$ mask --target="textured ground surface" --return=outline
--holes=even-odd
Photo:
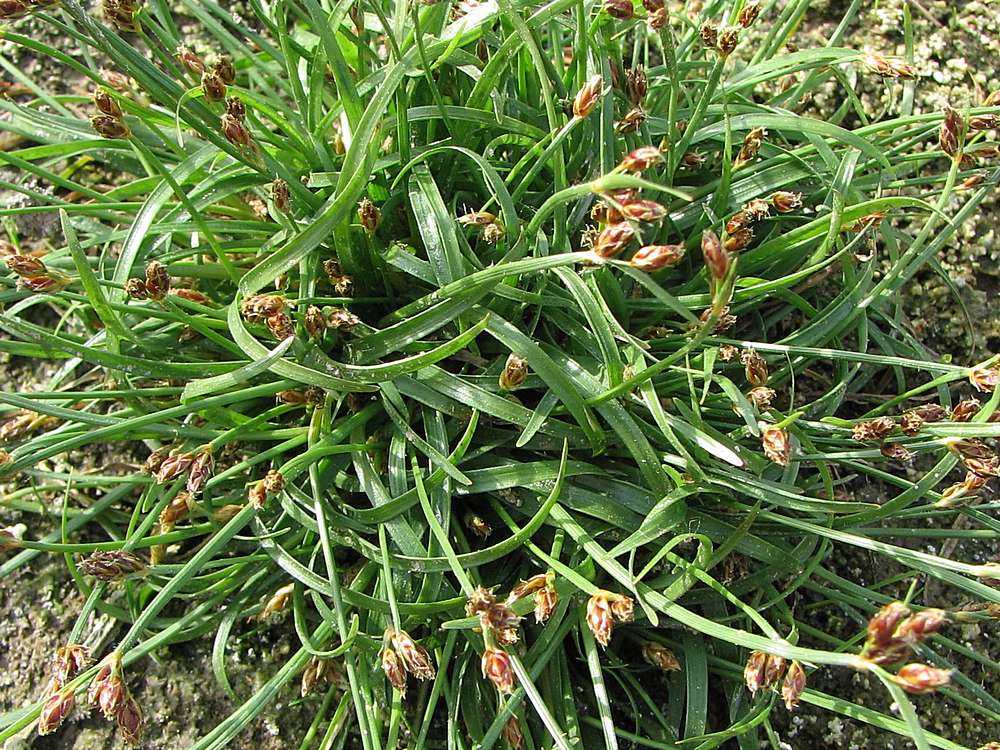
[[[911,286],[904,301],[905,324],[934,351],[966,363],[1000,350],[1000,311],[994,303],[1000,283],[1000,249],[997,245],[995,200],[990,200],[940,257],[943,269],[957,285],[961,304],[939,275],[928,271]],[[999,88],[1000,1],[963,2],[911,0],[917,65],[923,77],[918,82],[915,111],[934,111],[947,102],[959,108],[980,101],[985,93]],[[59,559],[39,557],[26,569],[0,583],[0,712],[23,706],[42,691],[49,656],[64,640],[82,601]],[[210,641],[167,650],[144,665],[143,685],[135,687],[149,720],[144,749],[186,748],[232,709],[234,704],[217,688],[209,667]],[[782,747],[797,750],[911,747],[907,740],[895,740],[859,722],[805,708],[789,719],[776,715]],[[231,680],[239,696],[248,696],[292,645],[293,633],[280,621],[253,633],[237,644],[229,665]],[[312,706],[299,701],[295,690],[287,689],[262,720],[238,738],[233,747],[264,749],[295,747],[310,718]],[[847,45],[894,55],[904,52],[902,0],[864,1],[865,8],[846,39]],[[116,745],[106,721],[78,713],[55,738],[35,738],[29,732],[4,748],[102,750]],[[934,697],[922,697],[915,702],[927,727],[972,747],[1000,736],[1000,729],[960,710],[937,711]],[[885,692],[861,675],[828,670],[811,676],[811,684],[821,690],[885,710]],[[816,2],[799,31],[799,46],[823,43],[848,1]],[[863,553],[842,550],[839,574],[862,585],[873,582],[871,560]],[[71,90],[75,87],[45,60],[18,60],[19,67],[42,85]],[[20,363],[0,361],[0,388],[29,390],[36,375]],[[949,634],[975,649],[990,648],[994,658],[1000,658],[996,627],[989,629],[970,628]],[[897,92],[868,81],[859,93],[868,111],[878,113]],[[18,226],[23,236],[37,242],[54,230],[54,216],[39,215]],[[830,627],[840,614],[805,598],[800,602]],[[996,550],[961,547],[950,553],[961,560],[984,559]],[[878,484],[853,487],[859,499],[878,501],[884,494]],[[821,113],[838,100],[833,90],[809,103],[810,112]],[[973,679],[1000,686],[998,675],[971,668],[966,673]],[[74,458],[83,465],[131,459],[106,455]],[[19,520],[16,516],[0,508],[0,526]],[[971,330],[960,309],[963,303],[976,324]],[[855,632],[855,624],[843,621],[845,636]],[[35,35],[46,31],[33,24],[25,33]],[[0,179],[11,179],[11,172],[0,169]],[[46,498],[56,513],[59,499]],[[0,42],[3,54],[10,56],[10,46]],[[12,198],[0,190],[0,204]],[[0,80],[12,82],[7,73],[0,73]],[[939,545],[926,550],[940,553]]]

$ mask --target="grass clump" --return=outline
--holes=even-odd
[[[298,747],[700,748],[777,746],[770,714],[809,703],[911,738],[918,748],[962,746],[922,728],[909,694],[998,720],[1000,703],[954,667],[959,657],[995,668],[948,629],[993,616],[1000,565],[923,550],[933,540],[994,540],[998,528],[977,494],[998,472],[994,361],[938,362],[905,328],[898,294],[935,256],[996,183],[993,105],[914,114],[912,62],[838,46],[859,4],[854,2],[824,48],[785,50],[810,2],[588,3],[252,1],[237,14],[209,0],[39,4],[13,2],[3,12],[34,15],[76,45],[58,50],[9,25],[5,40],[58,61],[93,87],[92,97],[44,91],[9,65],[28,93],[0,105],[14,147],[0,153],[29,204],[1,209],[6,229],[0,351],[50,364],[44,389],[1,395],[5,505],[22,519],[4,532],[5,576],[41,553],[62,554],[87,600],[36,704],[0,716],[0,739],[28,728],[54,733],[79,700],[90,700],[133,743],[142,736],[141,660],[174,644],[214,636],[213,672],[235,707],[194,749],[225,748],[293,681],[316,712]],[[284,611],[299,644],[255,693],[227,679],[226,649]],[[807,688],[811,671],[849,668],[874,675],[892,696],[898,716]],[[835,560],[846,547],[869,551],[884,561],[886,575],[868,590],[842,576]],[[112,444],[145,460],[143,469],[75,471],[81,452]],[[872,118],[853,93],[860,77],[879,78],[893,90],[892,108]],[[18,218],[58,211],[59,241],[20,235]],[[115,646],[90,656],[85,648],[98,615],[118,621]],[[879,505],[844,496],[856,476],[882,482],[891,495]],[[831,86],[843,94],[837,111],[808,115],[811,94]],[[831,612],[850,623],[854,638],[823,627]]]

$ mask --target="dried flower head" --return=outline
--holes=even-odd
[[[483,676],[491,681],[501,694],[512,694],[515,680],[510,658],[506,651],[487,645],[482,657],[481,666]]]
[[[863,64],[871,71],[884,78],[911,80],[917,77],[916,70],[911,64],[902,61],[890,59],[876,53],[866,53],[862,59]]]
[[[610,603],[611,592],[600,590],[589,599],[586,614],[587,624],[598,643],[606,647],[610,641],[614,625],[614,621]]]
[[[669,19],[669,11],[664,7],[659,7],[649,12],[647,19],[647,24],[650,31],[659,31],[667,26]]]
[[[226,139],[232,144],[240,148],[246,148],[250,146],[252,142],[252,137],[249,131],[240,119],[238,119],[227,112],[221,116],[221,131]]]
[[[141,736],[143,721],[142,714],[138,703],[130,693],[126,693],[124,700],[115,715],[115,720],[124,741],[127,745],[136,746],[141,742]]]
[[[37,725],[37,732],[41,737],[55,732],[72,712],[75,706],[75,691],[71,688],[64,688],[51,692],[46,699],[40,713]]]
[[[633,255],[629,262],[632,267],[645,272],[651,273],[675,266],[682,260],[685,254],[685,247],[681,244],[667,245],[648,245],[641,248]]]
[[[473,534],[481,539],[487,539],[492,532],[492,527],[483,517],[475,513],[467,513],[464,518],[465,525]]]
[[[271,195],[275,208],[282,213],[288,213],[291,201],[290,189],[288,183],[281,178],[277,178],[271,184]]]
[[[792,661],[789,667],[784,680],[781,693],[785,705],[788,710],[794,710],[798,705],[806,684],[806,674],[801,664],[797,661]]]
[[[285,485],[285,481],[281,472],[272,468],[266,474],[261,483],[268,494],[276,494],[282,491]]]
[[[717,235],[711,230],[707,229],[702,233],[701,246],[705,264],[714,280],[723,280],[728,274],[731,263],[730,254],[725,250]]]
[[[778,191],[771,196],[770,201],[776,211],[783,214],[788,213],[802,206],[802,193],[783,191]]]
[[[961,158],[961,148],[965,133],[965,125],[964,120],[957,110],[947,105],[944,110],[944,116],[939,132],[939,146],[943,152],[954,159]]]
[[[662,205],[654,201],[646,199],[636,199],[623,204],[622,203],[621,212],[626,218],[642,222],[654,222],[663,219],[667,213],[666,208]]]
[[[131,574],[145,573],[146,565],[139,557],[132,553],[124,550],[97,550],[80,562],[79,566],[83,573],[91,576],[101,581],[108,582],[120,580]]]
[[[970,383],[978,390],[982,392],[992,392],[1000,381],[1000,370],[993,368],[978,367],[971,370],[969,374]]]
[[[418,679],[423,680],[433,679],[435,675],[435,668],[427,650],[419,644],[405,631],[397,630],[392,633],[392,643],[406,671]]]
[[[760,13],[761,7],[761,3],[756,1],[746,3],[738,15],[738,22],[741,27],[748,28],[754,24]]]
[[[624,157],[619,166],[626,171],[633,172],[640,172],[650,168],[658,163],[662,160],[662,155],[660,149],[654,146],[644,146],[632,151]]]
[[[771,408],[772,402],[776,395],[775,391],[771,388],[764,386],[759,386],[751,389],[747,394],[747,399],[754,405],[757,410],[762,412]]]
[[[634,8],[631,0],[603,0],[603,6],[605,11],[611,16],[620,20],[630,20],[634,14]]]
[[[767,218],[770,214],[770,210],[771,206],[769,202],[760,198],[754,198],[743,206],[742,211],[751,222],[757,222]]]
[[[981,404],[976,398],[971,398],[962,401],[954,406],[950,415],[950,420],[954,422],[967,422],[978,413]]]
[[[581,119],[586,118],[593,110],[601,96],[603,87],[603,79],[600,75],[591,77],[580,89],[575,96],[573,103],[573,113],[576,118]]]
[[[231,85],[235,82],[236,76],[236,71],[231,58],[227,55],[223,55],[218,58],[213,66],[212,71],[224,84]]]
[[[558,602],[558,595],[555,587],[550,585],[536,592],[534,600],[534,611],[536,622],[541,623],[548,620],[555,608]]]
[[[700,35],[703,45],[710,49],[717,49],[719,40],[719,29],[717,24],[712,21],[706,21],[700,28]]]
[[[61,683],[67,683],[91,664],[91,656],[89,650],[80,644],[71,643],[57,648],[53,657],[52,672],[54,679]]]
[[[761,434],[762,446],[766,457],[772,462],[781,466],[785,466],[789,464],[791,453],[791,445],[788,432],[784,429],[772,426],[762,428]]]
[[[615,132],[622,134],[634,133],[639,130],[647,118],[645,111],[640,107],[631,107],[619,121],[615,123]]]
[[[610,608],[613,616],[620,622],[631,622],[634,617],[634,602],[632,598],[624,595],[616,595],[609,596],[610,602]]]
[[[520,723],[515,715],[511,715],[505,724],[501,732],[501,736],[508,746],[516,750],[520,750],[524,746],[522,733]]]
[[[717,48],[721,57],[726,58],[734,52],[739,42],[739,27],[732,26],[726,28],[719,34]]]
[[[194,497],[188,492],[181,492],[176,494],[162,510],[159,517],[159,524],[162,531],[167,532],[173,529],[176,522],[184,519],[195,505]]]
[[[496,603],[496,598],[491,590],[480,586],[475,589],[469,597],[466,603],[465,611],[468,616],[473,616],[478,615],[486,611]]]
[[[214,472],[215,460],[210,446],[205,444],[195,455],[190,465],[186,485],[186,490],[194,496],[201,492],[207,482],[212,476]]]
[[[911,663],[902,667],[894,677],[894,681],[908,693],[917,695],[933,692],[949,683],[951,676],[951,670],[935,668],[925,664],[917,663]]]
[[[101,114],[118,119],[123,118],[123,113],[121,108],[116,99],[107,90],[98,88],[92,93],[92,100],[95,106]]]
[[[885,416],[870,420],[862,421],[855,424],[852,429],[852,435],[853,439],[859,442],[882,440],[894,431],[896,424],[895,419],[891,417]]]
[[[672,651],[668,648],[660,644],[651,641],[647,641],[642,644],[641,650],[643,658],[646,662],[664,672],[676,671],[680,671],[681,667],[680,663]]]
[[[245,506],[240,504],[227,504],[215,510],[212,514],[212,518],[215,522],[224,524],[227,523],[241,511],[242,511]]]
[[[195,51],[188,47],[181,45],[176,48],[175,55],[182,66],[191,75],[200,77],[206,71],[206,67],[204,61]]]
[[[277,590],[266,600],[261,611],[256,618],[261,621],[272,615],[284,611],[288,603],[291,599],[294,589],[294,583],[290,583],[281,587]]]
[[[117,651],[113,651],[102,661],[88,691],[88,703],[92,706],[98,706],[105,717],[110,720],[114,719],[118,711],[124,703],[127,691],[122,674],[121,654]]]
[[[499,378],[499,386],[501,390],[507,391],[514,390],[525,382],[528,372],[528,365],[527,360],[519,355],[512,352],[508,356],[503,369]]]
[[[648,80],[643,66],[639,65],[627,71],[625,77],[625,94],[627,99],[636,107],[641,107],[644,102],[648,92]]]
[[[374,235],[381,221],[381,211],[367,198],[363,198],[358,205],[358,218],[361,225],[369,235]]]
[[[261,510],[266,507],[268,495],[261,481],[250,486],[247,492],[247,500],[250,505],[257,510]]]
[[[406,694],[407,680],[406,673],[401,660],[395,650],[388,646],[384,646],[382,651],[381,660],[381,667],[388,680],[392,687],[402,694]]]
[[[742,351],[740,357],[740,361],[744,366],[746,379],[753,386],[763,386],[767,385],[769,375],[767,363],[757,351],[751,348],[747,348]]]
[[[92,127],[101,137],[112,139],[128,138],[132,135],[130,129],[120,119],[103,114],[99,114],[92,117],[90,121]]]
[[[763,128],[757,127],[748,132],[739,151],[734,165],[734,169],[739,167],[751,161],[756,158],[768,132]]]

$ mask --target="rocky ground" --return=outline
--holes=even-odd
[[[908,288],[904,301],[906,324],[932,350],[968,363],[1000,350],[1000,312],[994,303],[1000,283],[1000,254],[995,226],[998,205],[991,197],[939,258],[944,271],[958,287],[961,303],[940,275],[927,271]],[[959,108],[980,102],[984,94],[1000,88],[1000,12],[998,0],[909,0],[914,25],[915,59],[922,77],[917,86],[915,111],[936,111],[947,102]],[[0,712],[23,706],[41,693],[52,649],[63,643],[82,602],[59,557],[41,557],[0,583]],[[210,669],[210,640],[167,650],[146,663],[140,697],[149,721],[144,749],[186,748],[234,708],[232,701],[218,688]],[[892,738],[861,722],[804,707],[792,716],[774,712],[782,750],[897,748],[911,747],[909,740]],[[248,696],[269,674],[268,664],[290,650],[295,635],[279,622],[236,644],[228,665],[230,678],[239,696]],[[293,747],[308,724],[313,709],[288,688],[264,716],[234,742],[232,747],[264,750]],[[903,5],[906,0],[867,1],[845,44],[890,55],[903,53]],[[8,743],[4,750],[37,749],[96,750],[116,746],[109,724],[95,715],[77,714],[55,738],[36,738],[29,733]],[[971,747],[1000,737],[1000,728],[961,710],[936,711],[935,698],[917,698],[917,706],[926,727]],[[818,689],[887,712],[886,694],[861,674],[826,669],[811,676],[810,684]],[[816,0],[798,32],[800,47],[822,42],[835,27],[849,0]],[[844,551],[838,573],[862,585],[872,582],[873,561],[864,552]],[[75,86],[43,59],[14,60],[34,80],[66,90]],[[973,648],[989,649],[994,659],[1000,659],[996,628],[969,626],[952,636]],[[27,390],[34,375],[22,363],[0,360],[0,387]],[[872,112],[880,111],[890,94],[885,87],[865,84],[859,95]],[[39,239],[55,229],[51,216],[18,227],[24,236]],[[1000,688],[1000,676],[965,664],[968,677]],[[997,551],[979,547],[958,549],[952,553],[962,559],[985,558]],[[878,484],[854,487],[857,497],[876,501],[885,495]],[[837,95],[832,88],[827,101],[822,94],[808,104],[818,113],[831,106]],[[816,609],[824,627],[831,627],[829,610]],[[964,303],[976,325],[971,328],[961,310]],[[0,54],[9,55],[12,48],[0,41]],[[13,518],[5,512],[0,517],[6,526]],[[30,33],[51,33],[34,25]],[[856,626],[844,622],[845,634]],[[0,201],[13,199],[5,192]]]

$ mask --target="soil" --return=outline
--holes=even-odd
[[[1000,254],[995,227],[996,198],[989,198],[939,257],[943,270],[958,288],[959,301],[942,276],[926,270],[910,285],[903,300],[907,325],[931,350],[963,362],[980,360],[1000,350],[1000,313],[992,303],[1000,286]],[[999,88],[1000,3],[993,1],[909,0],[914,26],[915,56],[921,76],[916,89],[915,112],[937,111],[947,102],[958,108],[980,102],[985,94]],[[0,683],[0,711],[14,710],[35,700],[43,692],[51,653],[64,642],[83,601],[60,558],[40,556],[15,574],[0,581]],[[236,706],[217,685],[210,666],[211,639],[165,649],[143,664],[141,687],[135,679],[133,689],[148,719],[142,747],[151,750],[188,747]],[[803,705],[794,715],[778,710],[772,714],[782,750],[892,748],[912,747],[910,740],[889,736],[864,723]],[[231,645],[227,666],[231,683],[240,697],[251,695],[293,646],[294,636],[288,624],[279,621]],[[268,710],[230,745],[234,748],[276,749],[296,746],[314,710],[288,687]],[[895,56],[904,54],[903,0],[867,2],[843,44]],[[77,711],[57,735],[40,739],[28,730],[5,745],[4,750],[95,750],[118,746],[111,725],[98,715]],[[916,706],[926,727],[971,748],[1000,737],[1000,724],[992,724],[952,703],[945,712],[933,696],[917,697]],[[883,711],[889,711],[887,694],[865,676],[844,670],[826,670],[810,674],[810,687]],[[795,39],[801,48],[825,41],[850,3],[846,0],[815,0]],[[19,59],[11,44],[0,41],[0,52],[43,86],[64,91],[77,89],[82,82],[62,79],[63,70],[44,58]],[[842,548],[837,554],[837,573],[862,585],[887,575],[865,552]],[[1000,659],[997,624],[965,627],[949,634],[964,644]],[[0,388],[27,390],[39,374],[17,360],[0,361]],[[17,223],[22,237],[36,242],[58,234],[54,215],[41,214]],[[890,90],[876,82],[861,81],[859,95],[871,113],[883,110]],[[813,616],[834,633],[839,617],[844,636],[855,634],[857,624],[828,609],[816,609]],[[997,693],[1000,677],[970,662],[961,666],[966,675]],[[997,555],[998,549],[972,543],[951,552],[957,559],[980,560]],[[29,19],[18,28],[21,33],[52,38],[52,29]],[[885,492],[876,484],[853,487],[856,497],[877,501]],[[838,100],[832,88],[827,99],[820,94],[808,105],[820,114]],[[17,514],[1,510],[0,527],[21,521]],[[962,312],[963,304],[976,324],[971,327]],[[0,203],[14,198],[11,193],[0,191]],[[805,595],[798,606],[805,609],[811,603]]]

